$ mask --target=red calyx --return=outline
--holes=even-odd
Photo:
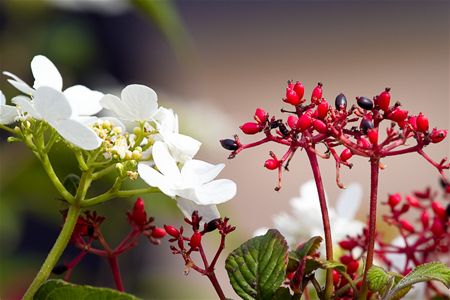
[[[268,118],[268,115],[265,110],[261,109],[262,108],[257,108],[254,115],[254,118],[257,123],[262,125],[265,124]]]
[[[152,231],[151,235],[152,237],[157,239],[162,238],[168,233],[163,229],[165,228],[155,227]]]
[[[303,131],[311,127],[312,123],[312,119],[310,114],[306,113],[304,113],[298,120],[297,124],[297,128],[301,131]]]
[[[274,170],[277,169],[280,165],[280,161],[279,161],[275,159],[267,159],[265,162],[264,167],[270,170]]]
[[[322,83],[319,82],[317,86],[313,89],[311,97],[311,102],[317,104],[319,103],[322,98]]]
[[[435,128],[431,131],[430,138],[432,143],[437,143],[441,142],[445,138],[447,134],[447,130],[438,130]]]
[[[446,210],[440,202],[434,201],[433,201],[431,205],[431,207],[437,217],[438,216],[441,220],[445,220],[446,216]]]
[[[323,119],[327,116],[329,107],[329,104],[324,100],[323,100],[318,104],[317,108],[318,118]]]
[[[296,116],[290,115],[287,119],[287,123],[290,128],[293,129],[297,129],[298,118]]]
[[[191,248],[195,249],[199,247],[201,243],[202,236],[200,232],[194,232],[190,239],[190,243]]]
[[[402,219],[400,221],[399,219],[399,223],[401,227],[401,228],[411,233],[414,233],[415,232],[414,228],[409,221]]]
[[[178,238],[180,234],[180,232],[175,227],[168,225],[164,225],[164,228],[167,233],[173,237]]]
[[[421,112],[417,117],[416,124],[417,122],[417,130],[421,132],[425,132],[428,131],[429,127],[429,122],[427,117],[425,117]]]
[[[138,225],[144,225],[147,221],[147,216],[145,210],[144,203],[143,199],[139,197],[136,201],[133,208],[132,214],[132,218],[134,222]]]
[[[253,122],[246,122],[248,123],[244,123],[240,128],[243,132],[244,133],[250,135],[255,134],[261,131],[264,128],[261,125]]]
[[[353,156],[353,155],[350,149],[346,148],[341,152],[340,157],[340,159],[345,162]]]
[[[297,81],[294,86],[293,89],[297,94],[300,99],[302,99],[304,95],[304,87],[301,82]]]
[[[377,145],[378,143],[378,129],[374,128],[367,130],[367,137],[368,137],[370,142],[374,145]]]
[[[376,99],[377,99],[377,103],[381,110],[387,111],[389,108],[391,97],[390,92],[389,94],[390,89],[386,87],[385,91],[381,92]]]
[[[389,195],[388,200],[388,204],[393,208],[400,203],[402,199],[400,194],[398,193],[393,194]]]
[[[323,121],[316,119],[315,121],[314,119],[313,126],[318,132],[322,133],[326,133],[327,131],[327,126]]]
[[[291,88],[287,88],[286,91],[286,98],[282,100],[285,102],[295,106],[300,104],[301,103],[301,99],[297,93],[292,89]]]

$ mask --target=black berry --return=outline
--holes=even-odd
[[[229,139],[222,139],[224,140],[220,140],[220,142],[223,148],[227,150],[233,151],[238,149],[238,146],[235,140]]]
[[[374,125],[372,120],[367,119],[363,119],[361,122],[360,127],[364,134],[367,134],[367,131],[370,129],[374,128]]]
[[[336,109],[340,110],[342,109],[346,109],[347,105],[347,100],[344,94],[342,93],[341,93],[336,97],[335,101],[335,105]]]
[[[372,100],[366,97],[360,96],[362,97],[357,97],[357,104],[362,108],[366,110],[372,110],[374,106],[374,104]]]
[[[215,219],[210,221],[206,224],[205,228],[205,232],[210,232],[216,230],[219,223],[219,220],[221,219]]]

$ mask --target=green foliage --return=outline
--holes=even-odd
[[[296,250],[292,251],[289,252],[288,272],[292,272],[298,269],[299,263],[303,261],[307,255],[310,255],[317,251],[317,250],[320,246],[320,245],[323,240],[320,236],[315,236],[311,238],[307,241],[307,242],[298,246]]]
[[[68,174],[64,179],[63,184],[64,186],[70,194],[75,195],[76,195],[76,192],[80,183],[80,178],[78,175],[74,174],[70,173],[72,174]]]
[[[286,291],[278,289],[285,278],[288,256],[288,246],[283,236],[276,229],[271,229],[263,236],[254,237],[244,243],[230,254],[226,261],[226,268],[232,286],[238,295],[244,299],[273,299],[274,295],[279,299],[286,299]]]
[[[49,280],[43,284],[35,295],[33,300],[57,300],[61,299],[70,300],[139,300],[135,296],[128,294],[119,292],[116,290],[105,288],[100,288],[83,285],[85,286],[71,284],[61,280]]]

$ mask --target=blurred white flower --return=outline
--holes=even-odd
[[[98,148],[101,144],[101,140],[91,128],[80,122],[72,118],[73,114],[72,108],[68,101],[63,93],[47,86],[43,86],[38,88],[33,94],[32,100],[25,96],[15,96],[12,100],[20,109],[24,113],[33,118],[46,121],[50,125],[65,139],[69,142],[80,148],[87,150],[92,150]]]
[[[291,199],[290,204],[292,209],[291,214],[284,212],[273,217],[274,227],[280,231],[285,237],[287,241],[291,246],[295,246],[299,243],[304,242],[313,236],[324,236],[321,211],[315,183],[313,180],[307,182],[300,187],[300,197]],[[360,234],[365,224],[362,222],[354,219],[361,202],[362,192],[361,186],[357,184],[350,184],[341,194],[336,203],[336,209],[328,206],[333,242],[336,243],[343,239],[348,235]],[[254,233],[259,235],[265,233],[264,229],[259,229]]]
[[[205,221],[211,220],[220,216],[215,205],[228,201],[236,195],[236,185],[233,181],[226,179],[213,180],[221,171],[224,167],[224,164],[213,165],[199,160],[189,160],[184,164],[180,170],[176,163],[175,159],[171,156],[167,145],[158,140],[153,146],[152,152],[155,165],[159,171],[155,170],[152,166],[146,163],[139,163],[138,168],[139,174],[144,181],[151,186],[157,187],[165,194],[178,200],[178,206],[187,217],[191,216],[193,210],[198,210],[203,217]]]
[[[62,9],[70,10],[75,11],[93,11],[106,14],[120,14],[125,12],[129,10],[132,6],[127,0],[45,0],[49,3],[53,5]]]
[[[154,117],[154,121],[159,132],[159,136],[164,143],[166,143],[172,155],[177,162],[183,163],[192,158],[196,155],[200,148],[201,143],[195,139],[189,136],[185,135],[179,133],[178,116],[174,113],[172,109],[167,109],[163,107],[160,107]],[[154,138],[158,140],[158,137]]]
[[[8,82],[20,91],[30,96],[34,93],[36,89],[43,86],[50,87],[58,91],[62,91],[63,83],[61,75],[55,65],[46,57],[42,55],[36,55],[31,62],[31,69],[35,80],[32,88],[17,76],[7,71],[3,72],[5,75],[9,76]],[[71,106],[74,116],[90,116],[99,112],[102,108],[99,103],[100,99],[104,96],[102,92],[91,90],[83,85],[75,85],[64,90],[64,95]]]
[[[10,124],[14,122],[16,117],[18,116],[18,112],[16,107],[14,106],[6,105],[6,100],[4,95],[1,90],[0,93],[0,124]]]

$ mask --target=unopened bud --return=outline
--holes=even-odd
[[[261,131],[264,128],[261,125],[253,122],[246,122],[248,123],[244,123],[240,128],[241,129],[243,133],[251,135],[255,134]]]
[[[400,220],[399,221],[400,227],[405,230],[411,233],[414,233],[414,228],[409,221],[402,219]]]
[[[189,243],[192,249],[195,249],[199,247],[201,243],[202,236],[200,232],[196,231],[197,232],[194,232],[190,239],[190,243]]]

